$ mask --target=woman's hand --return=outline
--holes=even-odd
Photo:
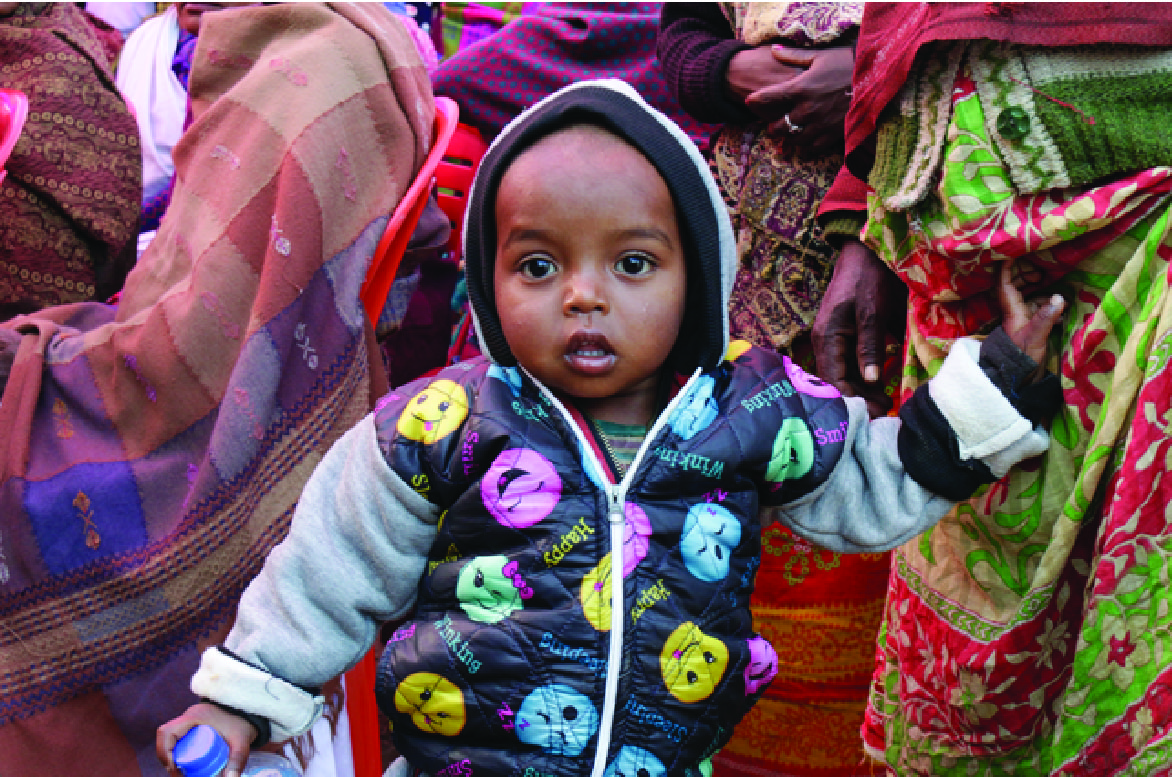
[[[743,77],[741,89],[753,84],[755,89],[743,97],[746,107],[770,123],[770,132],[812,152],[822,154],[842,150],[844,121],[850,105],[850,88],[854,65],[854,50],[850,45],[810,50],[774,45],[768,48],[774,62],[773,66],[757,63],[753,78]],[[768,74],[776,74],[771,82],[763,84]]]
[[[811,332],[819,377],[835,386],[845,396],[860,396],[867,400],[868,410],[872,417],[884,416],[892,407],[892,400],[884,392],[880,380],[888,332],[901,329],[906,306],[906,287],[873,251],[857,240],[848,240],[836,263],[831,281],[823,298]]]
[[[998,294],[1003,316],[1002,327],[1014,343],[1040,367],[1032,379],[1036,380],[1043,374],[1047,351],[1047,342],[1051,329],[1061,318],[1065,305],[1064,299],[1057,293],[1041,304],[1034,302],[1026,303],[1012,281],[1011,262],[1003,262],[1000,272]]]
[[[156,755],[172,776],[181,777],[173,761],[172,752],[176,743],[191,729],[200,724],[210,725],[223,737],[229,748],[229,759],[224,771],[224,777],[238,777],[248,757],[250,745],[256,738],[258,733],[253,725],[244,719],[210,703],[203,702],[192,706],[180,716],[159,727],[156,737]]]
[[[726,76],[726,84],[732,94],[765,119],[778,119],[781,114],[774,115],[768,105],[756,107],[749,106],[747,101],[750,96],[770,87],[785,83],[800,76],[805,73],[805,67],[787,64],[776,57],[770,45],[765,45],[741,51],[734,55],[730,61]]]

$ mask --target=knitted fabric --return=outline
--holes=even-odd
[[[884,111],[904,86],[910,74],[925,60],[919,56],[921,48],[933,42],[985,39],[1018,45],[1057,48],[1104,44],[1165,48],[1172,43],[1172,11],[1165,3],[897,3],[875,2],[866,4],[858,42],[851,110],[847,118],[848,163],[857,176],[865,178],[875,151],[867,143],[884,117]]]
[[[868,180],[889,209],[906,209],[926,196],[932,169],[938,168],[952,109],[953,89],[962,62],[982,99],[987,132],[1007,166],[1012,186],[1023,194],[1081,186],[1120,172],[1145,169],[1172,161],[1172,133],[1166,132],[1166,107],[1172,100],[1172,51],[1113,45],[1100,46],[1092,53],[981,41],[933,44],[925,50],[924,63],[916,78],[909,80],[895,102],[899,112],[881,125],[876,141],[876,161]],[[1009,111],[1020,111],[1029,125],[1023,137],[1006,137],[997,121]]]

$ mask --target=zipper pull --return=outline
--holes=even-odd
[[[608,495],[610,504],[608,517],[611,524],[620,524],[624,522],[623,501],[619,489],[612,487],[609,491]]]

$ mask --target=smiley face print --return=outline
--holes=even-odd
[[[526,697],[517,713],[515,731],[522,742],[537,746],[553,755],[576,757],[581,754],[599,728],[599,715],[588,697],[566,685],[552,684],[537,688]]]
[[[633,570],[647,555],[650,544],[649,539],[652,534],[652,527],[649,519],[644,509],[632,502],[625,504],[624,515],[623,574],[625,578],[629,577]]]
[[[752,348],[752,344],[744,340],[734,340],[730,342],[725,355],[725,360],[729,362],[735,362],[741,356]]]
[[[699,579],[709,583],[721,580],[728,576],[731,556],[741,539],[741,526],[733,514],[720,505],[712,503],[702,503],[693,506],[689,511],[684,524],[680,545],[684,563],[689,572]]]
[[[686,441],[705,429],[716,419],[718,412],[717,404],[714,397],[715,379],[705,374],[699,378],[690,394],[683,399],[673,414],[671,421],[672,432]]]
[[[552,463],[537,451],[530,449],[519,448],[501,451],[481,480],[481,494],[484,505],[500,524],[518,529],[531,527],[549,515],[560,499],[562,491],[562,482]]]
[[[461,732],[466,722],[466,712],[463,695],[459,688],[442,676],[433,673],[421,672],[406,676],[396,688],[394,696],[395,707],[400,713],[409,714],[414,725],[422,731],[445,736],[455,736]]]
[[[764,686],[768,685],[776,675],[778,671],[778,657],[773,647],[767,640],[760,636],[756,636],[747,641],[751,660],[744,670],[745,690],[746,695],[752,694]]]
[[[807,373],[787,356],[782,356],[787,377],[796,390],[809,396],[821,398],[835,398],[840,396],[840,392],[833,386],[812,375]]]
[[[599,631],[610,631],[612,609],[611,576],[611,556],[609,552],[583,579],[580,589],[580,599],[584,614],[592,627]]]
[[[456,595],[461,607],[471,620],[483,623],[494,624],[506,619],[514,612],[523,608],[522,589],[514,584],[514,580],[502,571],[510,564],[505,556],[474,557],[462,568],[457,582]]]
[[[432,382],[412,398],[404,408],[397,424],[397,431],[406,438],[431,445],[456,430],[468,415],[468,402],[466,390],[457,383],[446,379]]]
[[[684,622],[671,634],[665,644],[660,657],[661,674],[668,690],[674,697],[685,703],[694,703],[708,698],[720,682],[727,667],[729,656],[727,648],[720,640],[705,634],[693,622]]]
[[[788,418],[782,423],[773,445],[771,458],[765,476],[767,480],[777,483],[800,478],[810,471],[814,460],[814,442],[812,434],[806,424],[798,418]]]
[[[631,745],[624,745],[620,750],[614,761],[607,768],[604,777],[665,777],[666,769],[663,763],[655,755],[644,749]]]
[[[520,397],[522,387],[522,383],[520,374],[516,367],[502,367],[495,364],[488,368],[487,374],[489,378],[493,378],[502,382],[507,386],[514,397]]]

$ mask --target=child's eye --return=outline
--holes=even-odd
[[[519,268],[521,273],[532,279],[541,279],[546,277],[554,272],[556,268],[552,261],[543,257],[533,257],[525,260],[521,263]]]
[[[639,254],[632,254],[621,257],[616,263],[615,267],[618,272],[627,275],[639,275],[646,274],[653,270],[655,265],[649,257]]]

